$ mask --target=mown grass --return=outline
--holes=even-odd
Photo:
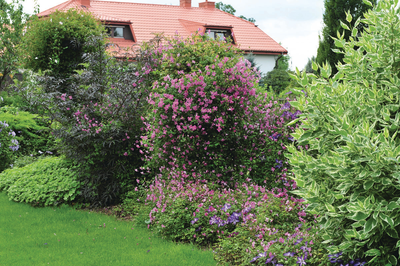
[[[68,206],[40,208],[35,208],[27,204],[13,202],[8,200],[6,193],[2,192],[0,196],[0,265],[91,265],[172,265],[176,266],[183,265],[216,265],[211,251],[202,251],[192,245],[184,245],[166,241],[158,237],[154,237],[151,231],[135,226],[134,222],[118,221],[113,217],[102,214],[85,211],[78,211]]]

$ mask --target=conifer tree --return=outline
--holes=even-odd
[[[324,27],[322,31],[322,36],[320,36],[319,46],[317,53],[316,62],[322,65],[326,61],[332,66],[332,74],[336,74],[337,70],[336,65],[339,61],[343,63],[343,54],[337,54],[331,50],[336,48],[332,37],[337,38],[337,32],[343,33],[343,29],[340,24],[340,21],[345,22],[346,20],[346,12],[349,12],[352,16],[351,26],[353,26],[356,21],[359,17],[363,18],[363,14],[373,7],[364,3],[363,0],[324,0],[325,10],[323,17]],[[349,40],[350,32],[346,31],[344,36],[345,40]],[[360,23],[358,28],[359,32],[364,29],[364,25]],[[369,0],[374,5],[376,5],[376,0]]]

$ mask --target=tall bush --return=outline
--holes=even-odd
[[[353,258],[363,257],[370,261],[367,265],[398,265],[400,241],[400,170],[399,163],[400,149],[398,133],[400,117],[400,82],[399,75],[400,22],[397,1],[391,0],[381,0],[373,10],[365,14],[365,19],[358,19],[352,28],[343,23],[343,28],[351,32],[350,41],[346,42],[342,33],[335,41],[337,47],[336,52],[344,54],[344,65],[338,64],[338,73],[330,79],[331,70],[330,65],[319,67],[314,63],[313,70],[320,68],[321,77],[306,73],[298,74],[298,80],[308,95],[291,103],[302,111],[301,120],[303,124],[293,135],[301,146],[309,145],[308,151],[298,150],[293,146],[288,147],[290,152],[288,156],[297,184],[301,189],[296,193],[307,200],[309,204],[308,210],[318,214],[322,234],[330,254],[342,252],[344,256]],[[363,33],[359,33],[357,25],[363,23],[368,26]],[[346,21],[351,22],[352,18],[349,14]]]
[[[143,119],[146,124],[147,136],[142,137],[142,144],[149,149],[144,152],[148,168],[157,171],[172,171],[180,169],[185,171],[188,178],[203,178],[233,183],[235,181],[250,178],[258,183],[275,181],[275,168],[287,169],[279,158],[284,148],[278,140],[289,141],[291,128],[283,127],[285,122],[293,116],[285,116],[286,109],[291,109],[290,104],[280,106],[272,101],[268,102],[265,95],[256,95],[254,87],[259,79],[258,72],[251,68],[249,62],[244,60],[239,52],[228,43],[209,40],[204,36],[196,35],[184,40],[177,36],[168,40],[168,45],[157,48],[155,55],[159,60],[155,73],[156,80],[153,84],[149,99],[152,110]]]
[[[58,74],[65,76],[72,73],[76,69],[80,68],[79,64],[82,63],[82,55],[95,48],[82,45],[92,36],[100,36],[105,30],[99,20],[89,13],[81,10],[70,9],[65,12],[56,10],[47,17],[37,18],[35,15],[27,24],[27,30],[22,39],[21,49],[21,53],[23,57],[22,61],[25,68],[35,71],[40,71],[50,70],[54,76]]]
[[[144,126],[140,117],[147,112],[148,83],[147,77],[152,67],[148,57],[144,52],[136,51],[136,62],[132,63],[127,60],[117,60],[106,53],[106,45],[100,37],[93,37],[83,46],[102,48],[94,49],[84,57],[83,70],[77,70],[75,74],[68,78],[71,82],[62,93],[57,85],[64,82],[63,77],[48,75],[36,76],[37,86],[27,86],[23,88],[31,103],[39,113],[48,116],[53,123],[53,133],[60,145],[60,152],[64,154],[69,158],[81,164],[80,179],[83,183],[81,190],[83,198],[94,205],[105,205],[118,202],[120,195],[135,178],[141,178],[140,169],[143,163],[138,149],[141,131]]]

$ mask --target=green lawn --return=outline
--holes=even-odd
[[[176,266],[183,265],[216,265],[211,251],[202,251],[193,246],[172,243],[153,236],[151,232],[143,228],[137,228],[132,222],[118,221],[113,217],[102,214],[75,210],[70,207],[50,208],[35,208],[26,204],[13,202],[8,200],[6,193],[2,192],[0,196],[0,266],[23,265],[97,265],[172,265]]]

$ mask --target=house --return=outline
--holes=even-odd
[[[186,37],[199,30],[213,38],[222,38],[228,36],[233,36],[233,45],[237,46],[247,54],[253,53],[255,62],[260,67],[260,71],[265,73],[273,69],[279,56],[287,54],[287,50],[260,29],[253,23],[242,19],[215,8],[215,2],[210,2],[206,0],[197,7],[192,6],[191,0],[173,0],[180,1],[178,5],[163,5],[106,1],[92,0],[69,0],[61,4],[38,14],[39,17],[47,16],[56,10],[66,10],[73,8],[89,11],[101,20],[105,24],[114,43],[123,48],[149,41],[154,37],[154,33],[164,33],[165,36],[174,36],[177,31],[179,35]]]

